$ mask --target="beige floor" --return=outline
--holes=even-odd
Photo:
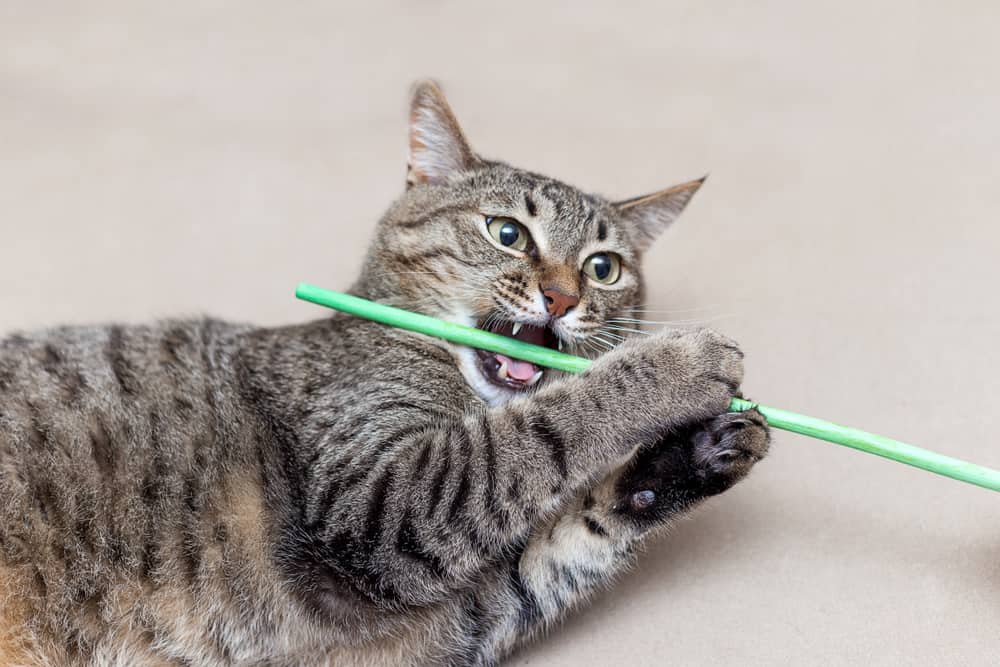
[[[340,9],[330,2],[55,2],[7,0],[0,10],[0,329],[205,312],[269,324],[319,316],[290,295],[297,280],[345,287],[356,269],[372,224],[403,184],[405,92],[412,79],[431,74],[442,81],[479,150],[613,196],[630,196],[711,172],[710,182],[678,225],[651,255],[652,302],[675,318],[706,320],[742,341],[748,354],[747,392],[760,400],[870,429],[997,467],[1000,316],[995,288],[1000,250],[1000,7],[995,3],[761,3],[686,2],[633,11],[621,3],[563,3],[557,10],[530,3],[413,2]],[[772,455],[749,480],[653,546],[637,572],[540,643],[511,659],[517,665],[672,665],[998,664],[1000,653],[1000,495],[817,441],[778,433]]]

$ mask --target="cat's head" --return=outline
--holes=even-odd
[[[683,209],[703,182],[699,180],[616,203],[540,175],[481,158],[471,148],[440,89],[431,82],[417,84],[411,104],[407,190],[381,221],[358,287],[367,296],[424,313],[585,356],[594,357],[618,343],[634,329],[643,290],[640,262],[643,252]],[[545,383],[545,369],[496,354],[461,347],[455,352],[467,383],[485,400],[495,405]]]

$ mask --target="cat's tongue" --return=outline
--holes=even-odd
[[[537,367],[533,364],[529,362],[513,359],[501,354],[494,354],[498,362],[507,364],[507,372],[509,377],[521,381],[530,381],[537,371]]]

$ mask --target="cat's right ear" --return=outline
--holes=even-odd
[[[480,161],[472,150],[440,88],[433,81],[421,81],[414,87],[410,109],[409,126],[409,151],[407,187],[422,183],[435,184],[445,182],[452,173],[472,168]]]

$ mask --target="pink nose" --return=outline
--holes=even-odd
[[[542,286],[542,293],[545,299],[549,314],[558,317],[562,317],[571,309],[579,303],[579,295],[564,292],[559,289],[554,287]]]

